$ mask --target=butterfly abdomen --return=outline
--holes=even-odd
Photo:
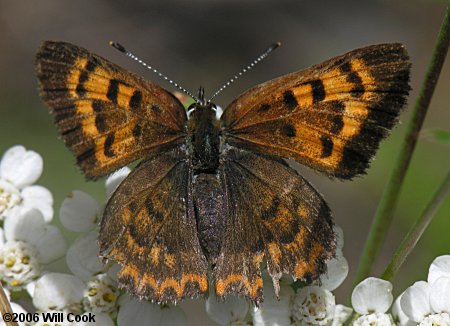
[[[227,204],[222,181],[217,174],[210,174],[202,173],[194,177],[193,184],[193,196],[194,206],[197,224],[197,230],[200,244],[205,255],[210,263],[214,263],[220,252],[225,227],[227,212]]]

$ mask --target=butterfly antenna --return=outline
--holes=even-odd
[[[116,49],[123,53],[127,56],[133,59],[148,69],[152,71],[178,89],[192,98],[197,102],[200,100],[187,90],[166,76],[161,73],[156,69],[146,63],[140,59],[135,55],[127,50],[125,47],[120,44],[116,42],[110,41],[109,44]]]
[[[248,65],[242,69],[239,73],[234,76],[226,83],[212,95],[212,97],[206,102],[210,103],[212,99],[222,92],[223,90],[234,82],[246,72],[253,68],[253,67],[264,59],[273,51],[278,48],[281,44],[280,42],[275,42],[277,43],[274,43],[270,46],[258,57],[254,60]]]

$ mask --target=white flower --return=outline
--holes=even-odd
[[[59,216],[61,223],[66,228],[72,231],[79,232],[86,232],[96,227],[99,221],[101,214],[101,210],[100,206],[94,198],[85,192],[74,190],[66,197],[62,203]]]
[[[87,282],[86,287],[84,294],[83,304],[86,311],[97,313],[108,313],[114,316],[116,312],[116,305],[120,292],[117,287],[114,281],[105,274],[100,274],[93,277]]]
[[[210,318],[220,325],[225,325],[236,324],[240,322],[244,323],[249,309],[249,305],[245,299],[235,296],[228,296],[224,301],[220,301],[215,295],[214,291],[210,291],[210,294],[206,302],[206,312]]]
[[[46,188],[36,185],[32,185],[41,175],[43,168],[43,161],[41,156],[33,151],[28,151],[22,146],[13,146],[5,152],[0,163],[0,221],[8,216],[17,208],[23,207],[28,208],[35,208],[40,210],[47,222],[51,221],[53,214],[53,198],[50,192]]]
[[[369,277],[357,285],[353,290],[351,298],[353,308],[358,314],[363,315],[354,321],[353,325],[378,325],[382,326],[387,325],[395,325],[391,315],[386,313],[392,304],[393,300],[392,291],[392,285],[390,282],[374,277]]]
[[[430,305],[433,311],[437,313],[446,312],[450,313],[450,277],[443,276],[439,278],[431,284],[430,295]]]
[[[146,326],[150,325],[161,326],[182,326],[187,325],[186,318],[182,309],[178,306],[163,305],[153,304],[143,300],[142,301],[132,298],[125,294],[120,301],[120,306],[117,318],[117,322],[118,326],[126,326],[130,325],[137,326]]]
[[[70,274],[54,273],[49,273],[44,275],[36,281],[33,295],[33,305],[39,310],[45,312],[51,310],[58,310],[81,311],[81,306],[85,285],[80,279]]]
[[[414,326],[418,324],[410,320],[406,314],[402,310],[400,302],[403,295],[403,292],[395,301],[393,305],[391,310],[394,321],[395,322],[400,326]]]
[[[57,227],[46,223],[40,210],[21,207],[5,219],[4,226],[4,240],[1,236],[0,257],[0,278],[4,280],[9,288],[17,291],[41,274],[42,265],[48,264],[63,256],[66,248],[66,242],[60,231]]]
[[[354,310],[359,314],[385,313],[389,308],[393,302],[392,289],[392,284],[387,281],[373,277],[369,277],[356,286],[352,293],[351,299]]]
[[[287,285],[282,282],[280,284],[279,299],[276,298],[273,286],[273,282],[264,279],[264,285],[263,290],[265,295],[264,300],[260,307],[254,307],[251,311],[253,319],[253,326],[264,326],[271,325],[275,326],[290,325],[291,313],[291,303],[294,295],[294,291],[291,286]]]
[[[38,263],[36,251],[33,246],[21,241],[8,241],[0,250],[0,277],[6,284],[9,289],[20,290],[25,285],[40,275],[41,271],[40,264]]]
[[[432,263],[429,268],[428,278],[427,279],[428,283],[432,284],[438,279],[441,277],[450,277],[450,255],[444,255],[436,258]]]
[[[343,305],[339,304],[337,306],[336,304],[333,320],[331,324],[331,326],[340,326],[344,324],[351,315],[353,311],[352,309]]]
[[[430,285],[424,281],[420,281],[415,283],[407,289],[405,291],[402,295],[400,302],[401,308],[404,313],[408,316],[408,318],[414,321],[419,322],[432,312],[429,301]]]
[[[356,319],[353,323],[354,326],[395,326],[395,324],[390,314],[380,313],[373,313],[369,314],[363,315]]]
[[[334,317],[336,304],[334,295],[328,290],[315,286],[307,286],[298,290],[294,300],[292,309],[294,318],[299,321],[301,325],[329,325]]]
[[[435,314],[428,316],[421,321],[419,325],[422,326],[450,326],[450,315],[447,313],[438,313],[440,314]]]
[[[23,208],[17,211],[14,215],[6,219],[4,225],[4,232],[6,241],[22,241],[34,246],[38,254],[39,263],[48,264],[63,256],[67,247],[66,241],[61,232],[56,226],[47,224],[41,212],[36,209]]]
[[[66,257],[66,262],[71,272],[78,277],[85,281],[89,280],[91,276],[100,272],[104,272],[106,268],[98,257],[99,249],[97,242],[98,233],[96,231],[92,231],[79,237],[74,242],[68,249]]]
[[[423,325],[450,325],[450,319],[448,314],[450,311],[450,255],[444,255],[436,258],[430,266],[428,277],[428,282],[422,281],[417,282],[404,291],[400,300],[400,309],[410,320]]]

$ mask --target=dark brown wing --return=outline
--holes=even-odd
[[[121,184],[107,203],[102,221],[99,235],[100,253],[102,257],[114,259],[123,266],[118,275],[119,283],[128,289],[129,293],[158,302],[169,302],[174,303],[186,297],[192,297],[206,294],[208,290],[207,271],[207,263],[199,244],[192,200],[191,177],[183,149],[174,149],[139,164]]]
[[[332,59],[303,71],[296,72],[259,85],[240,96],[224,111],[221,120],[229,144],[257,152],[291,158],[329,176],[345,179],[364,173],[381,140],[396,123],[400,110],[404,105],[410,88],[408,84],[410,65],[406,50],[402,44],[381,44],[358,49]]]
[[[330,210],[321,196],[312,186],[281,159],[256,154],[242,149],[230,148],[224,155],[224,163],[221,168],[220,173],[224,181],[229,213],[227,218],[221,250],[214,271],[216,294],[221,297],[231,294],[242,294],[257,302],[262,300],[263,282],[261,276],[260,265],[266,258],[268,270],[274,281],[276,291],[281,272],[309,282],[319,277],[326,269],[325,261],[333,256],[335,251],[335,238]]]
[[[45,41],[37,53],[36,66],[42,98],[50,107],[59,130],[66,144],[76,157],[79,165],[87,177],[96,178],[109,173],[137,159],[157,153],[184,142],[186,115],[185,110],[179,101],[168,92],[155,84],[139,77],[80,47],[68,43]]]

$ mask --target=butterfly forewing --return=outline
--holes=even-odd
[[[77,157],[77,162],[88,178],[95,178],[107,174],[139,158],[146,157],[180,144],[184,142],[186,115],[184,108],[174,96],[157,85],[141,78],[80,47],[68,43],[47,41],[43,43],[37,55],[37,71],[42,97],[52,109],[55,121],[66,144]]]
[[[380,44],[352,51],[305,70],[287,75],[259,85],[240,96],[227,107],[221,119],[228,143],[257,152],[291,158],[316,170],[337,178],[348,179],[364,173],[381,140],[394,125],[401,109],[404,105],[409,91],[409,73],[410,65],[405,48],[399,44]]]
[[[124,267],[118,274],[118,281],[132,294],[158,302],[176,302],[186,297],[206,295],[208,288],[206,259],[200,247],[192,198],[191,176],[184,151],[180,149],[174,149],[139,164],[121,184],[107,204],[102,221],[99,235],[100,255],[117,261]]]

